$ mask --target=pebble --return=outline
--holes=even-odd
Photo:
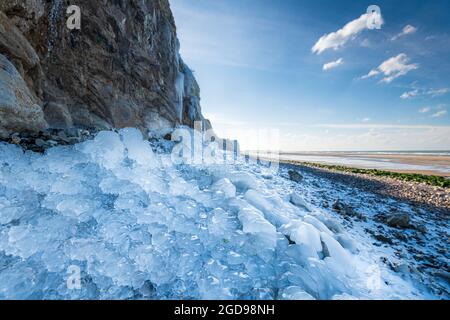
[[[376,234],[375,233],[374,238],[377,240],[384,243],[393,244],[393,243],[392,239],[385,235],[381,234]]]
[[[298,172],[294,170],[289,170],[288,173],[290,180],[291,180],[298,183],[302,181],[303,180],[303,176]]]
[[[41,147],[42,147],[46,146],[46,142],[42,139],[39,138],[35,140],[35,142],[36,146]]]
[[[11,138],[11,142],[14,144],[20,144],[22,140],[20,140],[22,139],[18,136],[13,135]]]
[[[338,199],[339,200],[336,200],[332,207],[334,211],[335,211],[346,218],[347,217],[355,217],[361,220],[366,220],[366,217],[362,214],[357,212],[350,206],[342,202]]]

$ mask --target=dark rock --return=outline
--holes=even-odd
[[[46,142],[49,146],[53,147],[58,145],[58,142],[54,140],[47,140]]]
[[[416,254],[413,256],[415,260],[419,261],[423,261],[424,259],[424,255],[422,254]]]
[[[334,210],[340,213],[340,212],[344,210],[345,205],[342,203],[341,203],[339,199],[335,201],[332,207],[333,209]]]
[[[400,232],[395,232],[394,235],[396,238],[402,241],[408,241],[408,238],[404,233]]]
[[[366,221],[367,218],[362,214],[357,212],[350,206],[342,202],[338,199],[339,200],[336,200],[332,207],[334,211],[345,217],[353,217]]]
[[[45,147],[47,145],[45,141],[39,138],[35,140],[35,145],[39,147]]]
[[[416,230],[424,234],[425,232],[426,234],[428,230],[427,228],[424,224],[417,224],[413,226]]]
[[[303,180],[303,176],[298,172],[294,170],[290,170],[288,171],[289,179],[291,180],[298,183],[302,181]]]
[[[65,131],[63,130],[62,130],[58,132],[57,135],[58,139],[62,140],[64,141],[68,139],[68,137]]]
[[[386,217],[386,224],[392,227],[406,228],[410,227],[410,218],[409,214],[405,213],[394,213]]]
[[[374,234],[374,237],[375,239],[384,243],[393,244],[393,243],[392,239],[385,235],[381,234]]]
[[[82,141],[83,140],[78,137],[70,137],[67,139],[69,144],[74,144],[78,143]]]
[[[448,272],[443,270],[439,270],[435,272],[434,275],[444,280],[448,283],[450,284],[450,272]]]
[[[18,134],[15,134],[11,136],[11,143],[16,144],[17,144],[17,145],[21,143],[22,139],[20,138]]]

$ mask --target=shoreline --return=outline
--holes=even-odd
[[[446,177],[450,177],[450,155],[446,154],[428,154],[418,153],[414,154],[390,153],[350,152],[300,152],[296,153],[279,153],[280,161],[289,161],[319,163],[326,165],[346,166],[354,168],[365,169],[372,169],[404,173],[430,175]]]
[[[376,175],[331,169],[333,166],[295,161],[280,160],[280,166],[290,166],[320,177],[325,178],[334,182],[340,183],[379,195],[392,197],[404,201],[416,204],[420,206],[430,206],[440,211],[444,211],[444,214],[448,215],[450,211],[450,188],[441,187],[414,181],[406,181],[401,179],[388,176]],[[350,170],[355,168],[347,167]]]

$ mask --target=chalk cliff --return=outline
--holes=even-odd
[[[4,137],[16,132],[34,132],[52,128],[90,128],[99,129],[137,127],[143,130],[170,128],[178,124],[184,124],[192,127],[195,121],[203,121],[205,130],[210,128],[210,123],[202,116],[200,104],[200,89],[191,71],[179,56],[179,42],[177,38],[175,24],[168,0],[144,0],[140,1],[120,0],[101,1],[83,0],[72,1],[64,0],[0,0],[0,136]],[[81,30],[70,30],[66,25],[67,18],[66,9],[74,3],[81,8]]]

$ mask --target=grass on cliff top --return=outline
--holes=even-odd
[[[304,165],[306,166],[337,171],[351,173],[393,178],[398,180],[415,182],[420,183],[428,184],[428,185],[446,188],[450,188],[450,180],[446,178],[441,176],[406,173],[401,173],[381,170],[373,169],[364,169],[335,165],[329,165],[316,163],[304,162],[295,162],[298,164]]]

